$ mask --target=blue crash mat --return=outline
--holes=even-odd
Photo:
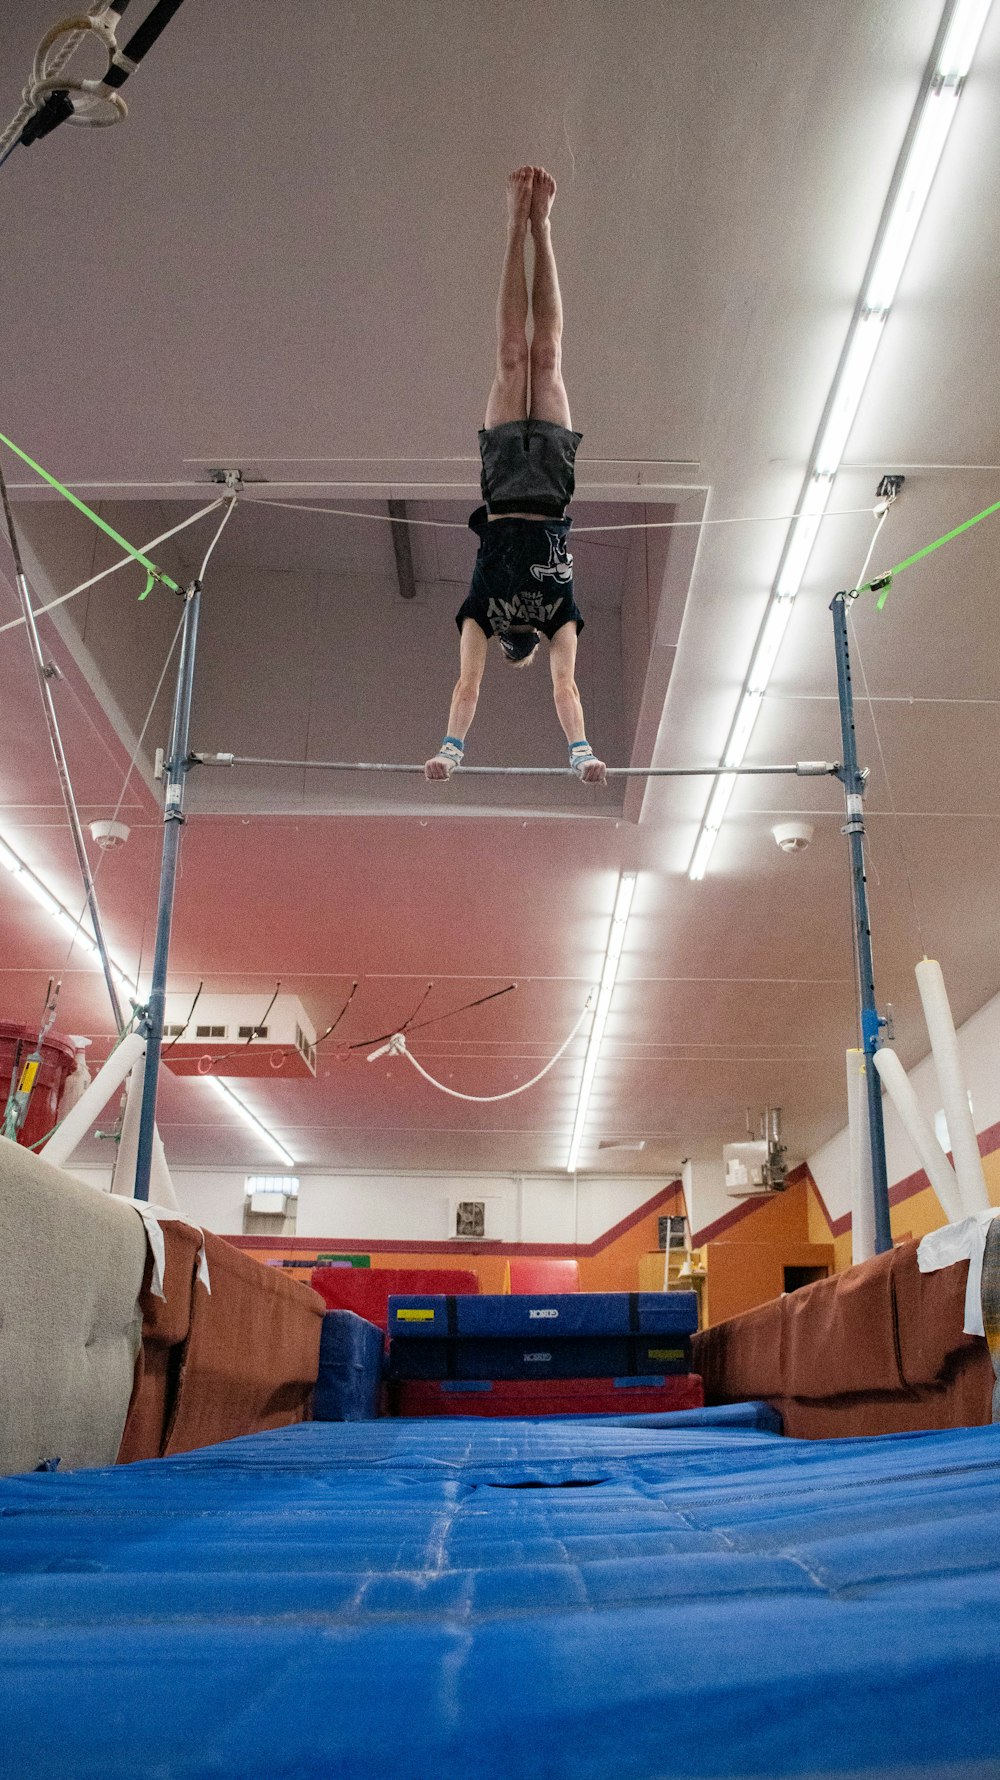
[[[553,1340],[546,1335],[527,1339],[491,1339],[459,1336],[452,1339],[390,1340],[387,1376],[395,1380],[438,1380],[445,1379],[486,1380],[609,1378],[625,1375],[677,1375],[691,1370],[690,1343],[686,1336],[590,1337],[564,1336]]]
[[[807,1775],[832,1780],[983,1780],[999,1772],[1000,1427],[811,1444],[779,1438],[768,1410],[748,1409],[600,1420],[311,1423],[129,1468],[0,1480],[0,1764],[3,1780],[266,1780],[395,1780],[411,1775],[440,1780],[749,1780]]]
[[[676,1291],[629,1293],[495,1294],[456,1296],[432,1295],[392,1295],[389,1300],[388,1333],[393,1337],[409,1339],[462,1335],[483,1338],[529,1337],[550,1340],[566,1337],[627,1336],[631,1334],[690,1335],[698,1328],[698,1306],[696,1293]]]

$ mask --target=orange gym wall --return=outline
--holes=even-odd
[[[541,1244],[454,1242],[449,1243],[396,1245],[384,1240],[370,1243],[330,1239],[230,1236],[225,1239],[263,1261],[288,1261],[310,1270],[318,1253],[368,1254],[372,1267],[466,1269],[477,1273],[482,1293],[504,1292],[507,1264],[512,1256],[530,1256],[578,1259],[582,1291],[635,1291],[638,1287],[639,1255],[658,1249],[658,1217],[669,1214],[683,1215],[684,1205],[681,1184],[675,1181],[660,1190],[641,1206],[590,1244]]]
[[[745,1201],[693,1237],[694,1242],[705,1250],[707,1323],[716,1324],[782,1295],[784,1288],[784,1267],[824,1267],[834,1272],[836,1265],[834,1245],[828,1228],[816,1229],[811,1207],[811,1183],[804,1178],[804,1171],[798,1171],[785,1191],[763,1200]]]
[[[922,1169],[890,1187],[890,1222],[894,1242],[918,1238],[944,1225],[946,1217]],[[833,1241],[836,1271],[851,1265],[851,1231],[849,1214],[832,1220],[820,1193],[804,1166],[800,1171],[809,1193],[809,1230],[813,1241]],[[1000,1125],[993,1125],[979,1135],[979,1145],[988,1192],[992,1204],[1000,1206]]]

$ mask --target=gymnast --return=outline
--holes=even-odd
[[[455,618],[460,631],[460,676],[453,693],[446,737],[424,769],[428,780],[445,780],[462,764],[465,738],[474,717],[491,637],[497,637],[503,657],[514,667],[525,667],[534,657],[543,636],[547,640],[556,713],[569,745],[569,765],[584,783],[606,783],[606,767],[587,743],[582,707],[574,676],[578,637],[585,624],[574,599],[573,560],[566,547],[571,520],[563,515],[574,490],[574,460],[582,434],[571,430],[570,408],[561,372],[562,308],[549,219],[557,183],[544,169],[525,165],[507,179],[507,238],[497,310],[497,365],[479,438],[484,502],[468,521],[480,541],[469,594]],[[529,226],[534,244],[531,345],[525,336],[529,309],[525,264],[525,241]]]

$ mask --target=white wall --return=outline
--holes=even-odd
[[[981,1133],[1000,1120],[1000,996],[995,997],[958,1029],[958,1039],[977,1132]],[[832,1219],[843,1217],[850,1210],[849,1141],[846,1127],[808,1159],[808,1165]],[[883,1094],[889,1187],[915,1172],[921,1166],[891,1104]],[[932,1059],[929,1055],[907,1073],[920,1103],[931,1122],[942,1106]]]
[[[455,1201],[482,1198],[487,1204],[487,1238],[508,1242],[590,1243],[655,1195],[667,1182],[662,1179],[581,1178],[577,1184],[568,1176],[527,1177],[411,1174],[390,1176],[355,1174],[302,1174],[295,1235],[333,1241],[442,1241],[452,1237]],[[180,1210],[194,1222],[223,1235],[243,1232],[244,1171],[189,1170],[173,1173]],[[81,1169],[79,1176],[107,1189],[108,1171]]]

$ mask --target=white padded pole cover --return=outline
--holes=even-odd
[[[119,1044],[62,1123],[40,1152],[48,1163],[60,1166],[66,1162],[94,1122],[102,1113],[113,1093],[119,1088],[138,1058],[144,1053],[145,1039],[138,1034],[131,1034]]]
[[[875,1053],[875,1066],[949,1222],[955,1222],[964,1215],[956,1176],[921,1107],[896,1053],[887,1047]]]
[[[937,961],[925,958],[917,964],[915,972],[925,1015],[951,1146],[961,1203],[960,1216],[970,1216],[989,1208],[990,1204],[953,1020],[940,966]]]

